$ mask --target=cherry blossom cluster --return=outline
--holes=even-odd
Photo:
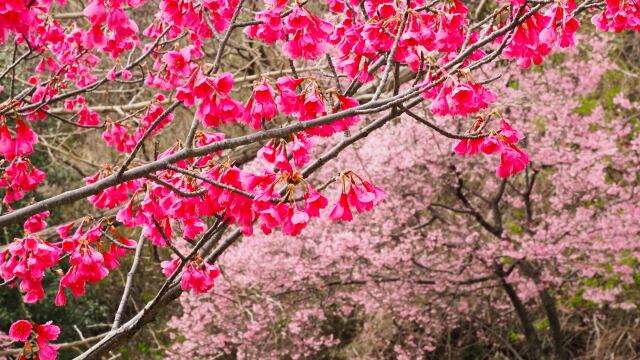
[[[287,76],[278,79],[276,85],[280,94],[276,100],[280,110],[284,115],[297,117],[301,122],[312,120],[328,114],[350,109],[359,105],[358,100],[341,94],[331,89],[327,91],[323,91],[314,79],[296,78]],[[311,128],[305,131],[305,134],[324,137],[332,136],[334,134],[348,129],[359,121],[361,117],[357,116],[348,116],[326,125],[322,125]],[[297,92],[297,88],[302,88],[302,91]]]
[[[293,168],[289,160],[289,154],[290,154],[295,165],[300,168],[306,165],[310,159],[310,154],[313,140],[303,133],[298,133],[290,136],[289,142],[284,139],[278,141],[270,140],[259,150],[257,156],[272,164],[282,171],[286,171],[293,172]]]
[[[190,40],[196,44],[202,44],[202,40],[213,36],[212,29],[208,26],[209,21],[217,33],[221,33],[229,27],[231,18],[235,9],[238,4],[238,0],[207,0],[202,2],[193,0],[161,0],[159,7],[159,12],[156,17],[161,21],[152,23],[145,31],[146,36],[159,35],[162,31],[164,26],[170,27],[169,34],[173,37],[179,35],[183,30],[187,30],[190,35]]]
[[[42,284],[42,280],[45,275],[45,271],[58,264],[62,252],[59,247],[34,234],[46,227],[45,218],[50,214],[46,212],[37,215],[29,219],[24,225],[25,230],[27,234],[23,239],[17,239],[4,250],[0,254],[0,275],[4,281],[10,282],[19,279],[19,289],[24,294],[23,299],[25,303],[35,303],[44,298],[45,294]],[[12,282],[13,287],[17,282]]]
[[[53,360],[57,358],[58,346],[50,344],[50,342],[56,340],[60,333],[60,328],[49,321],[44,324],[37,324],[27,320],[18,320],[10,326],[8,334],[12,340],[25,343],[20,355],[19,359],[28,359]]]
[[[229,96],[234,84],[234,80],[232,74],[228,73],[222,73],[211,77],[204,74],[201,70],[197,69],[191,75],[185,85],[181,86],[177,91],[176,98],[181,101],[187,106],[193,106],[197,103],[199,104],[196,112],[196,116],[202,123],[206,127],[217,127],[222,124],[233,123],[242,117],[243,111],[242,104]]]
[[[433,114],[443,116],[448,115],[465,117],[470,114],[476,113],[487,108],[491,104],[497,100],[497,96],[490,90],[479,84],[469,81],[460,81],[449,76],[448,78],[434,87],[422,93],[423,98],[432,99],[430,109]]]
[[[35,303],[43,299],[45,294],[42,284],[42,280],[47,272],[59,263],[61,257],[65,254],[69,256],[70,268],[65,272],[56,269],[57,274],[61,276],[58,293],[55,300],[57,307],[67,304],[64,289],[70,289],[76,297],[83,295],[86,282],[95,283],[103,279],[112,270],[119,267],[118,259],[126,255],[127,250],[123,246],[130,248],[135,246],[136,242],[120,235],[114,227],[110,227],[113,237],[118,239],[107,246],[104,230],[105,226],[101,222],[87,228],[82,224],[70,235],[75,223],[58,226],[57,231],[62,241],[53,244],[36,234],[47,226],[45,219],[49,215],[48,211],[36,215],[28,219],[24,224],[25,234],[23,238],[14,240],[0,255],[0,276],[12,287],[19,283],[19,289],[24,294],[23,299],[25,303]]]
[[[75,224],[71,223],[59,226],[56,230],[62,241],[59,245],[61,250],[69,256],[69,269],[65,272],[60,272],[61,277],[58,292],[55,299],[55,305],[60,306],[66,305],[66,298],[65,289],[69,289],[75,297],[83,296],[87,283],[97,283],[106,277],[110,271],[119,267],[118,258],[125,256],[127,251],[120,244],[130,247],[135,246],[136,242],[118,234],[114,227],[110,227],[114,236],[118,238],[118,243],[112,242],[108,245],[104,233],[105,225],[99,222],[93,225],[81,223],[72,234],[71,231]]]
[[[606,1],[606,8],[600,13],[593,16],[592,21],[597,28],[604,31],[609,31],[620,32],[624,30],[629,30],[640,31],[640,4],[636,1],[608,0],[610,1]]]
[[[42,278],[66,257],[71,267],[53,272],[61,277],[55,305],[65,305],[68,290],[76,297],[85,293],[86,285],[99,282],[119,266],[119,260],[137,243],[119,234],[117,226],[137,229],[157,247],[171,247],[181,238],[190,243],[206,232],[210,218],[240,229],[243,235],[252,235],[256,226],[266,235],[279,228],[283,235],[297,236],[330,205],[323,192],[334,180],[340,182],[339,197],[327,212],[331,221],[351,221],[354,212],[369,212],[386,198],[386,192],[350,170],[341,172],[324,186],[312,186],[306,170],[320,141],[352,129],[361,119],[360,114],[402,110],[401,104],[412,98],[428,101],[431,114],[451,118],[466,118],[500,104],[495,92],[471,74],[492,52],[525,67],[541,63],[554,49],[574,46],[579,25],[576,0],[560,0],[548,3],[514,0],[495,9],[486,19],[474,25],[466,5],[460,1],[329,0],[319,5],[302,1],[270,0],[254,2],[251,9],[242,0],[89,0],[81,13],[85,21],[60,22],[49,14],[64,8],[64,0],[10,0],[0,3],[0,44],[14,37],[16,65],[33,62],[33,71],[21,83],[22,91],[0,88],[11,99],[0,105],[0,185],[5,193],[3,202],[9,206],[42,184],[46,175],[28,160],[39,137],[27,123],[42,120],[46,126],[56,119],[85,129],[100,129],[105,144],[127,159],[118,166],[109,163],[84,181],[88,189],[109,178],[117,184],[85,196],[96,209],[113,209],[116,214],[99,220],[87,218],[57,228],[60,241],[51,243],[37,233],[45,228],[48,211],[30,217],[24,225],[24,237],[15,239],[0,255],[0,276],[12,286],[18,285],[26,303],[36,303],[44,297]],[[522,145],[523,135],[503,119],[499,130],[484,132],[486,117],[479,114],[471,132],[452,149],[461,156],[501,154],[496,176],[504,179],[524,171],[530,160]],[[245,37],[272,45],[282,54],[292,76],[263,74],[245,89],[238,85],[242,81],[220,62],[233,30],[243,27]],[[118,179],[137,165],[143,143],[176,121],[172,112],[181,106],[194,111],[195,121],[185,143],[179,142],[155,155],[159,165],[136,178]],[[154,92],[140,112],[115,119],[99,116],[93,91],[104,84],[128,87],[138,84]],[[176,257],[161,264],[168,278],[180,270],[181,289],[201,293],[211,291],[221,271],[197,255],[190,258]],[[241,123],[263,144],[257,155],[265,164],[253,164],[258,170],[236,165],[231,156],[210,145],[226,142],[225,125]],[[640,30],[640,7],[637,1],[607,1],[591,20],[601,31]],[[156,6],[152,23],[141,32],[132,14],[144,5]],[[203,41],[213,38],[220,39],[215,64],[203,64],[209,50]],[[213,149],[204,155],[188,158],[182,150],[197,151],[204,147]],[[394,78],[394,104],[380,93],[391,89],[389,79]],[[335,113],[336,119],[319,125],[307,123]],[[261,136],[292,125],[299,127],[280,135]],[[413,85],[396,83],[408,74],[416,79]],[[335,84],[333,89],[322,77],[326,68]],[[38,342],[42,359],[53,353]],[[298,64],[312,65],[312,71],[296,71]],[[363,89],[376,89],[368,104]],[[520,248],[507,254],[520,259]],[[71,121],[53,114],[73,114]],[[380,73],[383,83],[373,86]],[[2,76],[12,73],[12,64]],[[326,5],[327,15],[319,11]]]
[[[299,4],[295,5],[293,9],[284,13],[288,1],[276,0],[264,10],[257,13],[255,18],[262,23],[247,27],[244,32],[251,38],[260,39],[269,45],[279,40],[286,40],[283,46],[283,53],[291,59],[303,58],[309,60],[315,60],[326,53],[328,40],[334,29],[333,24],[320,18]]]
[[[304,181],[298,172],[291,173],[290,170],[283,170],[281,174],[274,176],[274,180],[263,189],[261,193],[257,196],[254,206],[255,211],[259,214],[258,221],[260,227],[264,234],[270,234],[274,228],[280,226],[283,234],[294,236],[299,235],[306,226],[310,218],[316,217],[320,217],[320,210],[324,209],[328,204],[328,200],[321,194],[314,189],[310,184],[304,186]],[[278,195],[273,192],[277,184],[284,184],[286,192],[281,201],[277,201]],[[295,190],[300,186],[303,193],[302,198],[296,198],[297,191]],[[302,206],[298,205],[301,199]]]
[[[83,96],[78,95],[75,99],[69,99],[64,102],[64,106],[67,111],[73,111],[79,105],[79,109],[77,112],[77,123],[84,126],[96,126],[100,124],[100,118],[98,113],[90,108],[86,102]]]
[[[496,175],[501,178],[507,178],[524,170],[529,162],[529,156],[516,145],[516,144],[525,137],[518,131],[512,128],[510,124],[503,119],[501,122],[501,129],[485,136],[480,133],[481,137],[466,139],[457,142],[453,149],[459,156],[471,156],[479,154],[481,152],[487,155],[500,154],[500,161],[496,171]],[[482,120],[478,120],[474,126],[477,130],[482,124]]]
[[[123,8],[124,5],[135,8],[144,4],[147,0],[92,0],[85,9],[83,13],[92,25],[90,29],[85,33],[83,44],[90,49],[96,49],[109,54],[114,58],[126,51],[132,50],[139,42],[137,35],[139,30],[137,24],[131,20]]]
[[[9,129],[6,117],[0,117],[0,154],[4,158],[0,164],[2,168],[2,173],[0,177],[0,187],[6,188],[6,193],[3,199],[4,204],[10,204],[23,198],[26,192],[34,190],[45,179],[45,173],[33,165],[27,157],[33,152],[33,147],[38,141],[38,135],[17,115],[15,127],[15,136]]]
[[[216,278],[218,278],[220,274],[220,270],[215,266],[204,261],[200,257],[196,257],[194,260],[187,262],[182,271],[180,283],[182,290],[191,290],[196,293],[206,293],[214,288]],[[168,277],[172,276],[179,266],[182,260],[174,255],[172,260],[163,261],[161,264],[163,274]]]
[[[117,212],[117,220],[127,227],[142,227],[144,235],[158,247],[168,247],[167,243],[180,232],[185,239],[194,239],[207,229],[202,217],[211,217],[215,215],[224,215],[226,220],[231,223],[236,223],[249,235],[252,231],[252,222],[256,219],[251,207],[253,201],[250,193],[255,185],[250,182],[252,176],[227,162],[215,165],[211,164],[197,175],[207,182],[175,171],[165,171],[157,177],[181,192],[192,193],[202,189],[207,190],[200,196],[184,197],[171,189],[151,181],[130,182],[132,186],[121,188],[117,194],[123,201],[117,204],[127,204]],[[188,165],[185,163],[179,166],[186,171],[190,171]],[[131,189],[133,195],[130,200],[128,193]],[[110,197],[105,191],[102,196]]]
[[[217,127],[224,124],[240,121],[255,129],[259,129],[265,124],[279,114],[296,117],[301,121],[308,121],[327,114],[349,109],[359,105],[358,100],[343,95],[331,89],[323,91],[314,79],[286,77],[278,78],[275,85],[278,90],[278,96],[267,79],[258,80],[254,85],[252,94],[244,106],[229,96],[233,88],[234,79],[231,73],[224,73],[211,77],[197,69],[191,75],[187,83],[178,88],[176,97],[187,106],[192,106],[198,103],[196,115],[205,127]],[[359,120],[359,116],[350,116],[326,125],[319,126],[306,130],[307,135],[330,136],[337,132],[344,131]]]
[[[149,106],[148,110],[138,119],[135,120],[136,126],[134,131],[130,133],[130,128],[134,126],[127,123],[123,124],[120,122],[106,121],[106,130],[102,133],[102,137],[107,145],[115,149],[119,152],[127,153],[131,152],[149,129],[154,126],[149,135],[151,137],[158,133],[168,124],[174,120],[174,113],[165,114],[165,107],[161,104],[166,98],[161,94],[157,94],[154,98],[153,104]],[[155,124],[157,119],[159,122]],[[96,123],[91,125],[98,125]]]
[[[529,18],[520,26],[516,30],[506,48],[503,54],[506,58],[515,60],[521,67],[526,68],[533,64],[540,65],[545,57],[549,55],[556,44],[563,48],[575,45],[575,34],[579,28],[579,22],[571,12],[577,8],[574,0],[566,0],[566,1],[555,3],[544,14],[536,13]],[[517,5],[524,6],[524,2],[516,2]],[[526,5],[523,10],[530,10]],[[502,41],[502,38],[497,38],[497,42]],[[514,13],[519,10],[513,9]]]
[[[370,211],[386,197],[386,192],[380,188],[373,185],[356,174],[352,171],[348,171],[338,175],[342,184],[342,189],[338,201],[333,208],[329,216],[332,221],[351,221],[353,218],[351,207],[354,207],[358,213]]]
[[[466,6],[458,1],[438,3],[433,7],[433,11],[417,12],[402,5],[397,6],[387,1],[376,1],[364,2],[365,13],[358,11],[358,2],[342,2],[334,1],[332,11],[341,12],[345,15],[336,28],[329,40],[342,54],[335,60],[337,69],[350,78],[356,78],[363,83],[375,79],[369,68],[381,58],[381,54],[391,51],[395,37],[400,36],[393,60],[408,65],[414,72],[419,69],[423,58],[431,52],[440,52],[445,55],[440,61],[446,61],[464,42],[463,27],[468,23]],[[402,18],[407,13],[407,21],[403,32],[399,35]],[[476,59],[484,53],[476,51],[470,59]],[[426,4],[420,0],[411,4],[416,7]]]

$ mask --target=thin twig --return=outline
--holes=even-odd
[[[113,324],[111,328],[112,330],[117,329],[120,325],[121,321],[126,305],[126,303],[129,297],[133,283],[133,279],[139,265],[142,255],[142,251],[145,241],[145,237],[141,234],[139,238],[138,243],[135,248],[135,252],[133,262],[129,271],[127,275],[125,285],[116,314],[115,313]]]
[[[157,230],[160,234],[168,248],[172,250],[174,254],[178,256],[184,262],[187,258],[176,248],[172,245],[171,241],[166,234],[162,228],[162,227],[155,217],[155,216],[152,215],[152,220]]]

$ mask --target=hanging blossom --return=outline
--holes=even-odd
[[[137,36],[139,29],[135,21],[131,20],[122,7],[126,4],[134,9],[144,4],[147,0],[113,0],[109,1],[101,0],[92,0],[85,8],[83,13],[87,19],[91,24],[90,30],[86,32],[83,43],[86,48],[93,49],[97,49],[108,54],[115,59],[121,54],[126,51],[130,51],[140,42]]]
[[[270,234],[275,228],[280,227],[283,234],[293,236],[299,235],[306,226],[309,219],[320,216],[320,211],[328,205],[327,199],[306,182],[299,173],[291,170],[291,165],[286,159],[278,159],[278,154],[274,160],[276,166],[282,171],[278,174],[270,174],[262,182],[264,186],[255,198],[254,209],[258,216],[258,223],[263,233]],[[284,190],[284,194],[281,198],[276,190],[280,185]]]
[[[239,0],[206,0],[202,1],[188,0],[162,0],[159,5],[160,10],[156,17],[161,21],[154,22],[145,30],[145,34],[154,35],[159,35],[162,31],[163,24],[170,25],[172,30],[168,33],[172,37],[177,37],[183,30],[187,30],[190,34],[189,38],[195,45],[200,46],[203,39],[211,38],[213,34],[208,24],[208,21],[212,24],[215,31],[222,34],[229,26],[234,12],[238,5]],[[207,16],[208,20],[204,18]]]
[[[44,181],[45,173],[33,165],[29,159],[18,157],[9,163],[0,179],[0,188],[6,188],[6,193],[3,199],[3,203],[10,204],[24,198],[26,192],[35,190],[42,181]]]
[[[16,118],[15,135],[12,135],[5,117],[0,117],[0,155],[5,158],[0,164],[1,173],[0,180],[0,188],[6,188],[6,193],[3,200],[4,204],[10,204],[24,198],[26,192],[32,191],[45,179],[45,173],[33,165],[26,156],[30,155],[33,151],[33,147],[38,141],[38,136],[16,113]]]
[[[315,60],[325,54],[327,49],[326,44],[334,29],[333,25],[329,22],[321,19],[299,3],[287,14],[283,13],[287,1],[278,0],[273,2],[264,10],[257,13],[255,18],[260,24],[248,26],[245,30],[245,34],[249,37],[263,40],[266,44],[272,44],[279,40],[285,40],[283,47],[284,54],[292,60],[302,58],[309,60]]]
[[[559,3],[554,3],[553,5],[545,14],[549,20],[548,25],[540,32],[540,40],[552,46],[557,43],[564,48],[576,45],[575,44],[575,34],[578,30],[580,26],[579,21],[573,16],[572,11],[576,9],[576,5],[574,0],[566,0]],[[558,27],[560,30],[560,35],[558,32]]]
[[[141,186],[139,181],[133,180],[110,187],[102,191],[95,195],[88,197],[88,201],[92,203],[96,207],[100,209],[112,209],[125,203],[129,198],[129,192],[133,193]],[[86,184],[92,184],[113,174],[113,170],[110,166],[106,165],[103,169],[94,175],[84,179]]]
[[[329,218],[333,221],[351,221],[353,218],[351,207],[354,207],[358,213],[371,211],[375,205],[379,204],[386,196],[386,192],[380,188],[373,185],[352,171],[347,171],[340,174],[339,178],[342,184],[342,190],[337,202],[331,211]]]
[[[326,43],[330,35],[333,31],[333,25],[329,22],[322,20],[305,8],[296,6],[288,16],[285,22],[285,31],[290,37],[283,47],[283,51],[290,59],[303,58],[309,60],[314,60],[325,54],[326,50]]]
[[[193,106],[199,101],[196,117],[201,120],[204,127],[217,127],[221,124],[234,123],[243,116],[243,108],[242,104],[229,96],[234,84],[233,74],[227,72],[216,75],[212,77],[205,74],[198,68],[191,75],[186,84],[177,89],[176,99],[182,101],[185,106]]]
[[[601,13],[597,14],[592,17],[592,23],[600,30],[612,32],[621,32],[625,30],[629,30],[640,31],[640,4],[638,1],[628,0],[606,0],[606,6]]]
[[[12,136],[6,123],[6,119],[4,117],[0,117],[1,126],[0,127],[0,154],[7,160],[11,161],[17,157],[30,155],[33,151],[33,147],[38,141],[38,136],[32,129],[27,126],[21,118],[16,118],[15,136]]]
[[[125,67],[123,67],[119,58],[117,59],[116,60],[116,66],[115,66],[107,73],[106,78],[111,81],[116,81],[117,78],[121,78],[123,81],[127,81],[131,80],[133,76],[132,72]]]
[[[190,290],[196,293],[206,293],[214,289],[215,281],[220,276],[220,271],[217,266],[208,263],[198,256],[196,256],[194,260],[189,260],[182,270],[180,283],[182,290],[188,291]],[[176,271],[180,264],[181,260],[177,256],[173,255],[172,260],[168,260],[161,263],[162,271],[165,276],[169,277]]]
[[[276,83],[279,93],[276,101],[279,111],[285,115],[293,116],[297,118],[302,122],[312,120],[330,113],[334,113],[352,108],[358,106],[359,102],[355,99],[341,94],[333,90],[323,91],[314,79],[296,78],[286,76],[278,79]],[[359,115],[348,116],[328,124],[317,126],[306,130],[305,134],[309,135],[327,137],[331,136],[336,133],[346,130],[360,120]],[[299,94],[297,91],[298,87],[303,89]],[[328,108],[329,104],[333,104],[333,107]]]
[[[90,109],[86,104],[82,104],[80,109],[77,114],[78,118],[77,123],[81,125],[90,126],[96,126],[100,124],[100,119],[98,113],[95,111]]]
[[[288,159],[288,153],[292,156],[295,165],[300,168],[307,164],[310,158],[311,145],[312,145],[311,139],[303,133],[289,135],[289,142],[282,138],[278,144],[273,140],[268,141],[258,152],[258,156],[282,170],[293,171]]]
[[[546,14],[535,13],[518,26],[502,54],[505,58],[515,60],[518,65],[523,68],[528,68],[531,64],[540,65],[546,56],[550,54],[557,41],[563,47],[573,46],[574,40],[574,34],[577,30],[579,26],[578,21],[571,15],[571,11],[575,8],[575,4],[572,0],[568,0],[558,5],[553,5]],[[503,42],[503,35],[495,40],[496,44]],[[559,37],[557,31],[557,24],[559,23],[561,31],[561,36]],[[513,14],[515,15],[519,9],[513,8]],[[525,6],[524,12],[531,10]],[[501,22],[500,27],[506,25]]]
[[[525,169],[529,161],[529,156],[516,145],[516,144],[525,137],[518,131],[514,129],[503,119],[501,122],[501,130],[491,133],[485,137],[466,139],[460,141],[455,144],[453,149],[455,153],[461,156],[472,156],[481,152],[487,155],[500,154],[500,161],[495,174],[502,179],[517,174]],[[476,121],[474,128],[476,130],[481,126],[483,119]]]
[[[448,75],[447,79],[433,87],[422,93],[423,98],[432,100],[430,109],[433,114],[443,116],[449,115],[466,117],[466,116],[487,108],[491,104],[497,100],[497,96],[490,90],[486,89],[483,85],[467,80],[461,80]],[[433,80],[429,75],[428,81],[424,84],[429,84]]]
[[[259,129],[263,124],[269,121],[277,115],[277,108],[274,99],[274,91],[265,78],[255,84],[254,87],[253,92],[245,107],[243,121],[255,129]]]
[[[284,40],[286,35],[285,30],[284,23],[282,19],[282,11],[286,2],[280,1],[281,6],[269,6],[264,10],[256,13],[255,18],[261,24],[248,26],[244,31],[248,38],[259,39],[268,44],[272,44],[279,40]]]
[[[50,342],[56,340],[60,333],[60,328],[49,321],[44,324],[37,324],[28,320],[18,320],[10,326],[8,334],[11,339],[18,342],[23,342],[24,346],[20,353],[20,359],[24,359],[31,358],[43,360],[53,360],[57,358],[58,346],[50,344]]]
[[[45,271],[58,264],[62,252],[58,246],[50,243],[36,234],[35,233],[45,228],[46,224],[45,218],[49,215],[49,212],[43,212],[28,219],[24,224],[25,236],[20,239],[16,238],[5,250],[0,253],[0,275],[4,281],[20,280],[19,283],[19,288],[23,294],[23,301],[26,303],[35,303],[43,299],[45,294],[42,284],[42,280],[45,275]],[[18,281],[14,281],[9,286],[15,286]]]
[[[99,222],[91,227],[81,223],[71,235],[74,223],[58,226],[57,231],[62,240],[60,247],[62,251],[69,255],[69,269],[65,272],[60,271],[61,277],[57,294],[55,300],[55,305],[62,306],[66,304],[66,298],[65,289],[69,289],[76,298],[84,295],[86,283],[97,283],[106,277],[110,271],[119,267],[118,259],[126,255],[127,250],[112,242],[107,247],[104,237],[104,224]],[[118,234],[115,228],[110,226],[111,234],[117,238],[119,243],[129,247],[135,246],[136,242]]]
[[[162,104],[166,99],[163,94],[156,94],[147,109],[140,117],[134,120],[128,120],[121,122],[116,122],[109,119],[105,122],[106,128],[101,136],[108,146],[114,148],[119,152],[127,153],[132,151],[145,134],[157,120],[160,120],[148,136],[151,137],[160,132],[165,126],[174,121],[175,115],[171,113],[165,113],[165,108]]]

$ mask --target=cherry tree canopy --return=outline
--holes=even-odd
[[[366,318],[362,326],[385,340],[366,357],[417,356],[464,344],[450,329],[464,327],[476,338],[487,337],[517,358],[539,358],[549,351],[560,360],[570,356],[558,307],[559,301],[632,310],[638,251],[638,142],[634,103],[618,91],[604,107],[576,102],[597,90],[602,76],[615,69],[605,32],[640,31],[639,1],[514,0],[497,2],[350,0],[307,1],[259,0],[92,0],[82,8],[62,0],[11,0],[0,3],[0,42],[8,55],[0,75],[0,185],[3,197],[0,226],[22,225],[19,236],[1,250],[0,267],[3,291],[19,291],[25,304],[41,303],[46,295],[42,279],[56,279],[55,306],[66,306],[69,296],[79,297],[132,258],[110,330],[83,343],[92,345],[77,359],[99,358],[127,341],[181,295],[185,316],[170,321],[187,339],[173,346],[176,358],[227,355],[247,358],[317,356],[320,351],[339,348],[340,340],[318,326],[330,316]],[[22,344],[2,354],[51,359],[57,357],[59,326],[18,318],[8,331],[9,339]],[[140,267],[151,265],[166,277],[149,301],[133,314],[125,310]],[[41,153],[71,169],[79,176],[58,187],[47,183],[53,175],[35,161]],[[490,328],[516,319],[521,352]],[[145,264],[144,245],[162,253],[160,264]],[[540,64],[540,73],[520,71]],[[80,217],[67,216],[72,205]]]

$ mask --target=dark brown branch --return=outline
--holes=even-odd
[[[191,192],[187,192],[179,189],[175,187],[167,182],[161,179],[156,176],[148,174],[150,175],[145,175],[145,177],[160,185],[181,196],[186,197],[197,197],[205,194],[207,191],[206,189],[202,189],[195,191]]]
[[[0,74],[0,80],[1,80],[10,72],[14,69],[26,58],[32,53],[32,49],[29,49],[22,55],[17,59],[10,65],[1,73]]]
[[[163,230],[161,225],[153,215],[152,216],[152,220],[157,230],[160,234],[168,248],[171,249],[174,254],[184,262],[186,259],[184,255],[176,248],[172,245],[171,241]]]
[[[154,132],[159,124],[181,104],[179,101],[176,101],[167,108],[163,112],[147,129],[141,138],[137,142],[135,147],[118,171],[115,175],[116,179],[120,178],[124,172],[133,160],[138,152],[142,147],[147,138]]]
[[[117,246],[126,249],[131,250],[135,250],[136,248],[136,246],[132,246],[126,245],[115,239],[115,238],[103,231],[102,234],[111,242]]]
[[[247,197],[251,199],[255,198],[255,195],[240,189],[238,189],[229,185],[225,184],[219,182],[205,177],[193,171],[183,169],[172,165],[168,165],[167,169],[192,177],[205,182],[212,185]]]
[[[538,359],[541,352],[541,343],[525,306],[513,286],[506,281],[506,275],[500,265],[496,265],[495,272],[499,276],[501,285],[506,293],[514,308],[523,330],[527,344],[528,349],[527,353],[529,354],[528,358],[532,359]]]
[[[447,131],[443,129],[423,118],[411,111],[407,109],[402,105],[398,105],[405,113],[419,122],[429,127],[447,138],[464,140],[465,139],[473,139],[484,138],[489,135],[483,134],[479,134],[475,135],[471,134],[454,134]]]

